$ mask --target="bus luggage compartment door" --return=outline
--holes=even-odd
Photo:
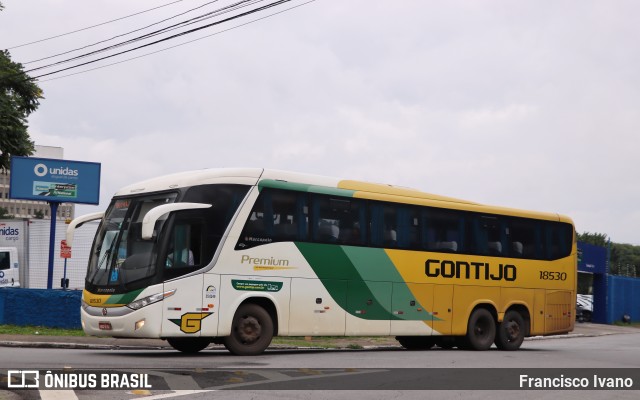
[[[291,288],[291,296],[293,300],[290,304],[289,335],[331,335],[340,336],[345,334],[345,310],[340,306],[346,304],[346,292],[347,282],[343,280],[293,278]]]

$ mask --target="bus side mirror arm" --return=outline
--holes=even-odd
[[[155,224],[159,218],[168,213],[182,210],[201,209],[212,207],[212,204],[195,203],[173,203],[159,206],[153,208],[147,212],[143,219],[142,224],[141,238],[144,240],[152,240]]]
[[[105,212],[97,212],[99,213],[94,213],[83,215],[72,220],[67,228],[66,235],[66,242],[67,246],[71,247],[73,241],[75,229],[82,225],[84,223],[92,220],[103,219]]]

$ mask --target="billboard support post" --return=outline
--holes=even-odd
[[[49,244],[48,266],[47,289],[52,289],[53,283],[54,262],[55,242],[55,237],[57,217],[57,211],[59,202],[49,202],[51,209],[50,237]]]

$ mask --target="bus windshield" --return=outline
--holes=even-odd
[[[155,248],[157,241],[153,240],[141,240],[141,233],[142,220],[148,211],[155,207],[165,204],[174,203],[178,194],[174,192],[141,197],[123,198],[114,199],[109,207],[97,234],[90,257],[86,283],[102,287],[119,287],[124,288],[129,283],[155,275],[157,252]],[[160,232],[168,214],[157,220],[154,230],[155,233]]]

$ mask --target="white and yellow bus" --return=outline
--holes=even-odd
[[[486,350],[494,344],[501,350],[518,350],[526,336],[560,334],[573,330],[576,293],[576,245],[573,221],[561,215],[494,207],[394,186],[261,169],[213,169],[170,175],[128,186],[117,192],[106,211],[77,218],[68,226],[67,241],[72,243],[74,229],[87,220],[101,219],[90,257],[81,311],[83,328],[88,335],[166,339],[177,351],[198,352],[211,343],[223,343],[230,352],[240,355],[258,355],[266,349],[274,336],[394,336],[407,349],[426,349],[436,346]]]

